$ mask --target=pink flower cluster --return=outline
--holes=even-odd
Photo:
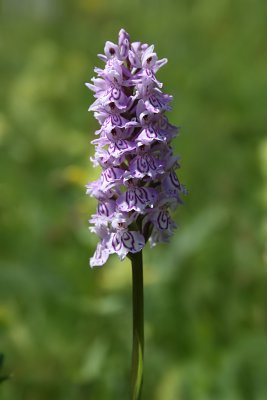
[[[148,239],[152,246],[159,242],[167,242],[175,227],[169,211],[182,203],[180,195],[186,192],[184,186],[180,184],[175,171],[179,166],[178,157],[173,155],[171,142],[178,132],[178,128],[170,124],[164,112],[171,110],[170,103],[173,97],[162,92],[162,83],[156,79],[156,72],[167,62],[167,58],[159,60],[154,50],[154,46],[137,42],[131,42],[128,33],[121,29],[118,44],[106,42],[103,55],[98,55],[105,63],[104,69],[94,68],[98,78],[92,78],[92,83],[86,83],[87,87],[94,91],[96,100],[89,108],[94,114],[100,125],[100,129],[96,132],[97,138],[91,142],[96,146],[92,161],[95,166],[101,166],[102,172],[99,180],[87,184],[87,193],[98,200],[97,210],[90,220],[90,230],[98,235],[100,240],[93,256],[90,260],[91,267],[104,265],[110,254],[116,253],[122,261],[128,253],[140,252]]]

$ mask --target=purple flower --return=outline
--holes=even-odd
[[[145,244],[145,240],[143,235],[136,231],[130,231],[126,229],[122,229],[124,230],[119,230],[115,233],[111,233],[109,242],[107,246],[110,253],[116,253],[122,261],[129,252],[134,253],[139,252],[143,248]]]
[[[117,206],[120,211],[129,212],[134,210],[140,212],[138,213],[143,214],[147,208],[152,208],[156,204],[157,196],[158,195],[156,190],[150,187],[134,187],[129,189],[124,193],[122,193],[119,197],[117,201]]]
[[[129,254],[141,251],[147,240],[153,246],[159,242],[167,242],[176,226],[169,212],[182,203],[181,194],[186,194],[186,190],[177,177],[175,170],[180,167],[177,156],[173,155],[171,141],[178,133],[178,128],[169,123],[165,111],[171,110],[172,96],[162,92],[163,84],[157,80],[156,73],[167,62],[166,58],[159,60],[154,50],[154,46],[131,41],[128,33],[121,28],[117,44],[107,41],[104,48],[104,54],[99,56],[105,64],[103,69],[95,68],[96,77],[92,78],[92,83],[86,83],[87,87],[94,92],[95,102],[89,107],[100,124],[100,129],[96,132],[97,138],[91,142],[96,146],[94,155],[91,159],[94,165],[103,168],[99,180],[87,184],[87,193],[98,200],[97,210],[90,220],[91,225],[90,230],[100,238],[94,255],[90,260],[91,267],[104,265],[110,254],[116,253],[121,260]]]

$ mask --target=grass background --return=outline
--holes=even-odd
[[[90,144],[98,124],[86,110],[94,98],[84,85],[94,75],[93,66],[102,64],[95,55],[101,51],[106,40],[116,41],[119,29],[124,26],[133,39],[155,44],[159,57],[168,57],[169,63],[158,73],[167,92],[175,96],[170,121],[181,126],[181,134],[175,141],[176,152],[182,156],[181,179],[189,189],[190,194],[175,216],[179,227],[170,245],[145,250],[145,313],[146,347],[144,399],[171,400],[265,400],[267,395],[267,154],[267,57],[266,38],[267,3],[263,0],[153,0],[125,2],[121,0],[2,0],[0,20],[0,342],[0,351],[6,355],[5,370],[13,372],[13,379],[0,385],[0,400],[103,400],[128,398],[131,339],[131,275],[128,261],[120,263],[114,255],[103,269],[90,271],[88,261],[97,241],[87,230],[87,221],[95,208],[95,201],[85,196],[84,184],[98,176],[88,160],[94,149]]]

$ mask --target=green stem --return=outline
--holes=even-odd
[[[132,372],[131,376],[132,380],[131,385],[131,400],[141,400],[141,393],[143,378],[143,370],[144,348],[144,310],[143,287],[143,268],[142,251],[131,255],[132,269],[132,292],[133,314],[133,334],[132,357]]]

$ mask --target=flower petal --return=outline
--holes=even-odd
[[[136,188],[130,188],[117,199],[117,205],[119,210],[127,212],[134,210],[143,213],[147,206],[151,207],[155,204],[158,195],[156,190],[152,188],[144,187],[138,187]]]
[[[93,257],[90,258],[90,267],[92,268],[98,266],[98,267],[104,265],[106,262],[108,258],[110,253],[109,253],[108,249],[104,247],[101,243],[98,243],[96,250],[93,256]]]

